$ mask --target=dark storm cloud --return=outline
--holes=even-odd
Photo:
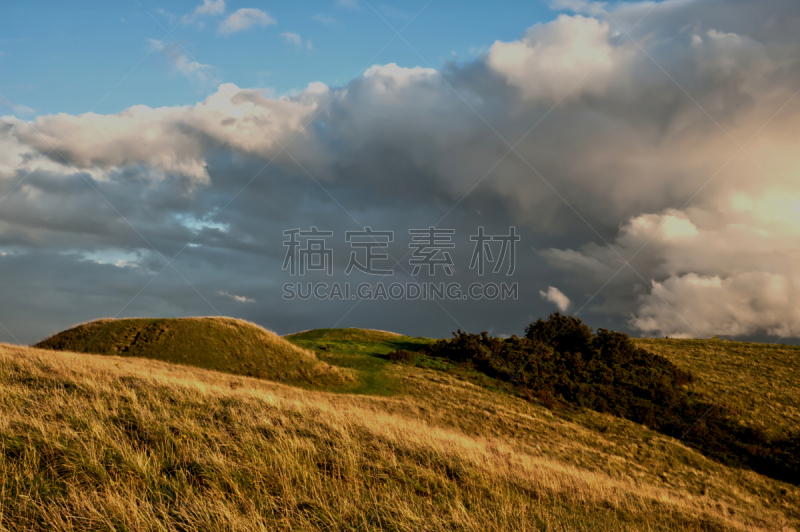
[[[18,284],[8,297],[25,318],[4,317],[21,328],[26,339],[73,321],[58,304],[49,310],[31,303],[60,293],[48,279],[71,280],[74,291],[62,297],[89,319],[125,305],[130,283],[144,283],[178,252],[178,259],[151,283],[160,290],[135,309],[143,313],[176,315],[222,313],[242,316],[283,332],[334,325],[348,311],[344,324],[443,336],[456,327],[520,334],[526,321],[555,309],[550,286],[563,293],[590,323],[648,333],[678,335],[798,334],[792,301],[797,295],[797,207],[796,121],[800,106],[789,99],[800,84],[798,7],[790,2],[697,2],[673,1],[606,6],[582,2],[560,2],[578,11],[529,28],[518,41],[495,43],[484,56],[468,64],[447,64],[440,70],[377,65],[341,89],[315,84],[295,96],[275,99],[264,92],[225,85],[197,106],[155,109],[137,106],[117,115],[49,116],[27,123],[9,117],[0,121],[0,193],[7,194],[58,142],[60,147],[0,204],[0,249],[6,249],[8,278],[45,281]],[[364,226],[397,232],[390,252],[396,260],[408,252],[409,229],[435,225],[457,229],[457,281],[467,284],[477,278],[468,268],[472,246],[469,237],[482,225],[499,234],[516,224],[521,234],[515,278],[522,289],[517,302],[426,302],[285,302],[280,285],[292,279],[282,270],[284,229],[317,227],[335,232],[335,280],[343,281],[349,253],[343,233]],[[78,288],[87,284],[106,293],[89,296]],[[106,280],[100,285],[90,284],[88,271]],[[33,256],[47,264],[26,271]],[[407,256],[396,276],[406,282]]]

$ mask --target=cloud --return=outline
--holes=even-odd
[[[549,3],[550,9],[559,10],[570,11],[587,15],[601,17],[601,18],[605,15],[608,4],[607,2],[595,2],[584,0],[553,0]]]
[[[568,308],[570,304],[570,299],[554,286],[550,286],[547,291],[540,291],[539,293],[542,299],[550,302],[556,305],[556,306],[561,312],[565,312]]]
[[[182,24],[187,25],[194,24],[201,28],[204,28],[204,23],[197,20],[201,17],[208,16],[221,16],[224,14],[226,7],[226,0],[204,0],[203,3],[182,19]],[[166,13],[163,9],[159,9],[158,11],[168,16],[171,24],[174,24],[174,20],[178,17]]]
[[[255,26],[264,27],[277,24],[276,20],[271,17],[265,12],[256,8],[240,8],[221,22],[218,29],[218,33],[225,36],[230,35],[236,32],[243,31]]]
[[[13,104],[7,101],[4,97],[0,96],[0,109],[3,109],[13,115],[21,116],[22,118],[26,118],[36,113],[36,110],[23,104]]]
[[[290,44],[298,48],[304,47],[303,40],[300,35],[292,32],[285,32],[279,35],[281,36],[287,44]],[[313,51],[313,47],[312,43],[310,39],[307,39],[305,45],[306,51]]]
[[[521,40],[510,42],[494,42],[488,53],[488,62],[491,67],[505,76],[511,85],[517,88],[525,98],[535,100],[551,100],[556,101],[565,96],[577,98],[587,94],[600,95],[614,85],[620,73],[630,69],[636,50],[628,46],[613,47],[609,25],[605,22],[581,16],[560,15],[556,21],[531,27]]]
[[[146,106],[136,106],[115,115],[101,115],[93,114],[74,116],[64,114],[38,117],[34,122],[36,130],[15,122],[6,123],[16,138],[45,153],[60,142],[58,159],[64,157],[75,167],[88,170],[109,171],[142,165],[153,171],[147,174],[152,179],[163,179],[169,175],[184,176],[198,184],[208,184],[207,158],[213,147],[233,149],[241,153],[262,155],[273,153],[302,127],[302,121],[312,113],[317,105],[316,101],[325,91],[324,85],[317,85],[294,99],[270,99],[262,91],[242,90],[231,84],[223,84],[217,92],[195,106],[153,109]]]
[[[255,299],[237,295],[231,294],[225,291],[218,291],[217,294],[221,297],[235,301],[241,303],[255,303],[256,301]]]
[[[302,38],[298,34],[290,32],[285,32],[280,34],[280,37],[282,37],[286,43],[294,45],[300,47],[302,46]]]
[[[138,268],[115,268],[139,281],[164,262],[86,182],[92,183],[162,254],[177,253],[204,226],[177,266],[204,293],[247,294],[258,303],[241,306],[248,317],[276,329],[299,330],[311,323],[334,324],[347,307],[281,301],[283,229],[315,225],[341,234],[361,224],[396,231],[397,258],[407,251],[407,229],[442,222],[464,237],[453,253],[458,265],[470,262],[470,236],[480,224],[496,235],[515,224],[523,236],[517,252],[520,300],[452,303],[457,322],[413,302],[362,304],[342,323],[443,336],[456,327],[518,334],[531,313],[547,314],[555,301],[538,287],[562,287],[572,298],[585,321],[640,334],[682,336],[785,334],[800,336],[793,304],[800,296],[800,195],[796,149],[800,99],[790,100],[800,84],[800,66],[795,53],[800,24],[792,1],[741,2],[668,0],[657,3],[622,3],[607,9],[627,29],[653,8],[630,35],[648,51],[645,55],[631,39],[618,40],[616,24],[586,11],[530,27],[519,39],[496,43],[469,63],[448,63],[439,70],[376,64],[343,88],[315,84],[285,97],[227,84],[195,105],[154,108],[139,105],[115,114],[49,115],[27,122],[9,117],[0,118],[0,199],[12,192],[0,206],[0,250],[17,254],[3,262],[18,279],[35,253],[63,257],[57,264],[75,283],[59,297],[47,287],[30,286],[30,296],[15,292],[7,307],[40,313],[36,301],[89,302],[95,270],[80,259],[92,250],[113,249],[138,257]],[[179,278],[164,278],[157,310],[163,314],[209,313],[202,300]],[[109,297],[121,306],[140,289],[111,270],[101,270],[109,276]],[[479,277],[465,266],[453,276],[465,286]],[[350,249],[336,248],[337,269],[344,271]],[[2,323],[19,319],[0,308]],[[59,150],[35,166],[59,141]]]
[[[169,59],[172,65],[177,72],[195,82],[204,83],[212,81],[211,73],[213,66],[200,63],[188,57],[178,43],[172,43],[164,46],[163,41],[158,41],[154,39],[148,39],[147,42]]]
[[[209,15],[216,16],[221,15],[224,13],[226,6],[226,0],[204,0],[202,5],[199,6],[195,11],[196,14],[201,15]]]

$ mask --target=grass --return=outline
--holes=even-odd
[[[430,342],[377,331],[310,331],[285,338],[302,350],[317,351],[320,361],[354,373],[358,393],[335,393],[223,372],[128,355],[101,356],[0,345],[0,531],[57,530],[156,530],[192,532],[203,530],[323,530],[462,531],[593,530],[796,531],[800,525],[800,488],[745,470],[727,468],[670,438],[623,419],[582,409],[562,417],[541,406],[468,382],[449,368],[430,369],[389,363],[384,354]],[[722,341],[714,362],[703,361],[696,393],[712,394],[728,390],[743,403],[754,385],[738,387],[734,369],[743,352]],[[786,375],[787,397],[800,392],[791,375],[794,359],[778,355],[761,359],[767,375]],[[666,346],[676,364],[702,357],[701,346]],[[758,387],[770,381],[756,377]]]
[[[319,329],[290,335],[283,337],[293,344],[314,352],[318,358],[334,366],[356,371],[359,379],[358,386],[348,389],[350,393],[378,395],[390,395],[396,392],[397,383],[386,371],[388,363],[386,356],[389,352],[401,349],[416,351],[432,343],[432,339],[405,336],[390,332],[350,328],[344,329]]]
[[[594,415],[598,427],[592,430],[554,417],[544,409],[470,385],[442,373],[395,365],[386,370],[403,385],[396,397],[334,394],[291,387],[277,383],[131,357],[105,357],[2,346],[0,355],[0,530],[475,530],[792,530],[797,522],[800,492],[751,473],[727,470],[675,442],[620,420]]]
[[[688,386],[689,390],[697,395],[700,400],[717,403],[748,425],[762,430],[770,436],[779,436],[783,431],[800,429],[800,348],[793,346],[720,340],[634,339],[635,343],[653,353],[666,357],[682,369],[693,372],[699,380]]]
[[[36,344],[37,348],[131,357],[142,357],[242,375],[282,381],[292,384],[328,388],[353,386],[355,382],[353,372],[334,367],[318,359],[313,352],[298,347],[275,334],[249,322],[230,318],[205,317],[207,318],[98,320],[68,329]]]

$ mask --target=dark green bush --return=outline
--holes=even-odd
[[[409,351],[400,349],[400,350],[391,351],[387,354],[387,358],[391,361],[396,362],[400,362],[409,364],[414,362],[415,358],[415,354]]]
[[[796,484],[800,483],[800,435],[790,434],[780,440],[768,441],[762,432],[742,426],[723,409],[707,403],[693,401],[682,387],[695,379],[691,374],[678,368],[664,357],[654,355],[635,345],[626,334],[600,328],[596,333],[577,318],[554,313],[546,320],[540,319],[526,328],[524,338],[513,337],[506,339],[457,331],[451,339],[438,341],[426,349],[427,355],[452,361],[482,373],[514,388],[525,398],[542,403],[549,408],[581,407],[617,415],[680,439],[709,456],[726,464],[750,468],[769,476]]]

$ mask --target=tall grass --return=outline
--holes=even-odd
[[[597,423],[618,423],[616,434],[645,435],[640,444],[665,447],[679,476],[688,463],[708,484],[705,496],[691,487],[636,475],[624,452],[606,454],[605,460],[619,462],[608,472],[591,466],[586,437],[599,449],[620,446],[613,438],[548,416],[546,411],[508,397],[500,397],[442,375],[410,368],[395,368],[410,393],[394,398],[344,395],[305,390],[259,380],[130,357],[106,357],[0,346],[0,530],[231,530],[513,530],[793,530],[792,511],[754,497],[754,492],[771,497],[782,487],[756,475],[727,471],[684,448],[619,420],[596,418]],[[753,483],[760,491],[728,485],[733,475]],[[554,447],[552,456],[534,447],[535,437],[543,447]],[[795,490],[784,494],[786,505],[799,499]]]

